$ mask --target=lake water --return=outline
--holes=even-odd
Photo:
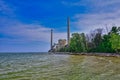
[[[38,53],[0,53],[0,80],[120,80],[120,58],[114,57],[104,57],[92,56],[88,56],[82,55],[84,56],[72,55],[60,55],[56,54]]]

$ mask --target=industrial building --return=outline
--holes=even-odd
[[[68,16],[67,21],[67,40],[65,39],[60,39],[59,38],[58,43],[54,43],[54,46],[53,43],[53,30],[51,28],[51,40],[50,38],[51,41],[51,45],[50,43],[51,50],[50,48],[49,52],[56,52],[60,50],[60,49],[65,47],[69,47],[70,41],[70,18]]]

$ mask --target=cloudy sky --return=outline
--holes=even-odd
[[[0,52],[45,52],[49,50],[50,46],[50,29],[52,28],[54,31],[54,43],[55,41],[56,43],[59,38],[66,38],[66,20],[69,15],[70,18],[71,24],[71,33],[74,32],[83,32],[87,33],[92,30],[98,28],[105,28],[106,26],[110,29],[112,25],[120,26],[120,0],[0,0]]]

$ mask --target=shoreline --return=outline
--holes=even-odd
[[[120,57],[120,53],[79,53],[67,52],[52,52],[50,53],[57,54],[61,54],[74,55],[82,55],[91,56],[95,56],[108,57]]]

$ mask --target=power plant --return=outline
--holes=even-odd
[[[65,39],[59,39],[57,44],[56,42],[53,46],[53,36],[54,38],[53,34],[53,30],[51,28],[51,37],[50,41],[51,39],[50,43],[51,41],[50,46],[51,47],[49,51],[50,52],[56,52],[60,49],[65,47],[69,47],[70,41],[70,18],[68,16],[67,21],[67,31],[66,29],[67,33],[67,40]],[[67,41],[67,42],[66,43],[66,41]]]

